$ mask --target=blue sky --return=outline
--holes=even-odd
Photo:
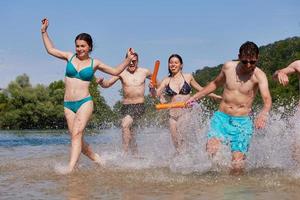
[[[91,57],[99,58],[107,64],[114,66],[121,62],[128,47],[134,47],[140,56],[140,66],[152,69],[156,59],[161,61],[159,76],[161,78],[167,75],[167,60],[170,54],[177,53],[183,57],[185,72],[192,72],[204,66],[214,66],[237,57],[239,46],[247,40],[253,41],[260,46],[268,44],[278,40],[300,35],[300,0],[294,0],[198,0],[186,0],[182,1],[156,0],[147,1],[137,0],[118,1],[114,0],[104,1],[99,0],[69,1],[50,0],[46,1],[40,0],[0,0],[0,21],[1,27],[0,36],[0,87],[5,88],[10,81],[14,80],[16,76],[24,73],[28,74],[33,84],[41,83],[46,85],[53,81],[64,79],[65,62],[48,55],[43,46],[40,33],[41,19],[46,16],[50,21],[50,25],[48,31],[52,40],[57,48],[68,51],[74,51],[74,39],[76,35],[82,32],[90,33],[93,37],[95,47]],[[120,99],[117,91],[121,88],[119,83],[108,89],[101,89],[102,94],[110,105]],[[97,76],[107,76],[97,72]]]

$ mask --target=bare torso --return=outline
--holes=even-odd
[[[90,81],[84,81],[77,78],[71,78],[66,76],[64,80],[65,82],[65,92],[64,99],[67,101],[73,101],[80,100],[90,95],[89,91],[89,87]],[[89,59],[81,63],[82,66],[88,66],[91,64],[91,60]],[[77,58],[74,58],[72,62],[74,66],[77,66],[78,65],[74,60]],[[80,71],[87,67],[80,67],[81,68],[75,70]]]
[[[247,115],[250,113],[253,101],[255,96],[258,89],[258,81],[256,76],[261,70],[257,68],[250,74],[241,74],[237,73],[237,67],[239,62],[233,61],[226,64],[228,65],[222,69],[225,75],[226,79],[224,86],[223,98],[219,106],[219,110],[230,115],[235,116],[242,116]]]
[[[186,113],[187,109],[190,110],[187,108],[174,108],[169,110],[171,111],[169,112],[170,116],[171,116],[176,118],[181,116]],[[171,102],[183,102],[187,101],[190,97],[190,94],[186,95],[179,95],[181,94],[177,95],[173,97],[172,96]]]
[[[179,92],[183,86],[185,80],[190,86],[191,84],[191,77],[193,77],[189,74],[183,74],[179,76],[177,77],[179,78],[171,78],[169,77],[167,81],[169,85],[170,88],[177,93],[177,94],[172,97],[171,98],[171,102],[184,102],[190,98],[190,94],[185,95],[181,94],[178,94],[179,93]],[[170,116],[174,117],[178,117],[182,115],[186,112],[186,109],[178,108],[173,108],[175,109],[170,109]],[[171,79],[173,80],[170,80]]]
[[[126,70],[125,70],[121,73],[120,78],[122,83],[123,95],[123,104],[133,104],[144,103],[145,83],[146,78],[150,75],[150,71],[146,69],[138,67],[134,73],[131,73]]]

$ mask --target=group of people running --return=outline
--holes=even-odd
[[[200,86],[191,74],[183,73],[183,61],[180,55],[172,54],[168,60],[169,76],[160,81],[157,87],[150,81],[149,88],[153,97],[159,98],[160,102],[185,102],[188,107],[192,107],[193,103],[207,95],[212,98],[220,101],[219,109],[213,115],[207,136],[208,140],[206,148],[209,155],[214,156],[220,148],[221,143],[230,145],[232,156],[231,174],[239,174],[243,172],[245,160],[253,130],[253,125],[249,115],[252,109],[252,104],[258,90],[259,90],[263,100],[263,108],[256,118],[254,124],[257,129],[264,128],[267,121],[272,102],[266,74],[256,66],[259,55],[259,49],[255,43],[247,41],[239,49],[238,60],[224,63],[218,76],[204,87]],[[51,41],[47,32],[49,21],[45,17],[42,21],[41,33],[44,45],[48,53],[67,62],[65,77],[64,111],[71,140],[71,148],[69,164],[64,173],[70,173],[74,170],[81,153],[100,165],[105,164],[101,156],[94,152],[84,139],[84,130],[93,112],[93,100],[89,93],[89,84],[94,77],[94,73],[99,70],[113,76],[109,79],[99,78],[95,79],[101,87],[108,88],[120,79],[122,84],[123,94],[121,113],[123,117],[121,122],[123,147],[125,153],[138,154],[133,124],[145,111],[144,100],[146,78],[150,79],[152,75],[150,70],[138,66],[139,56],[132,47],[127,50],[125,59],[117,67],[111,67],[100,60],[91,58],[90,54],[93,49],[93,42],[91,36],[86,33],[79,34],[75,39],[75,53],[58,50]],[[181,152],[185,142],[183,136],[178,127],[178,121],[189,113],[189,109],[183,108],[177,108],[169,110],[169,127],[173,144],[177,153]],[[292,73],[300,73],[300,61],[295,61],[283,69],[276,71],[273,77],[283,85],[288,85],[288,75]],[[224,88],[222,96],[211,93],[220,87]],[[192,87],[197,91],[191,96]]]

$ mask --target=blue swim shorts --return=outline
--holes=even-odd
[[[208,139],[215,138],[217,138],[221,140],[223,144],[227,144],[228,146],[230,143],[231,151],[233,152],[237,152],[235,151],[241,152],[245,154],[248,150],[249,145],[253,132],[253,125],[252,121],[249,116],[232,116],[222,112],[218,111],[216,112],[215,112],[211,120],[210,124],[210,128],[208,134]]]

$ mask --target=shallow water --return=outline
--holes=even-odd
[[[291,147],[296,135],[299,131],[299,115],[284,121],[279,115],[273,114],[267,128],[254,134],[247,159],[246,174],[238,177],[227,175],[230,164],[230,151],[227,146],[222,146],[223,153],[218,155],[213,163],[208,157],[205,151],[205,144],[206,140],[205,133],[207,128],[207,124],[200,124],[197,117],[184,126],[187,142],[186,152],[174,157],[174,149],[171,143],[168,129],[156,128],[138,129],[137,140],[139,151],[139,157],[123,156],[121,149],[121,130],[115,129],[94,131],[84,137],[96,152],[100,153],[106,162],[105,166],[101,167],[92,162],[82,155],[77,169],[72,175],[60,175],[56,169],[67,164],[69,153],[69,136],[63,131],[29,131],[25,132],[5,131],[0,131],[0,199],[113,199],[133,200],[138,199],[168,199],[172,200],[195,199],[268,199],[276,200],[300,198],[300,169],[292,158],[291,153]]]

